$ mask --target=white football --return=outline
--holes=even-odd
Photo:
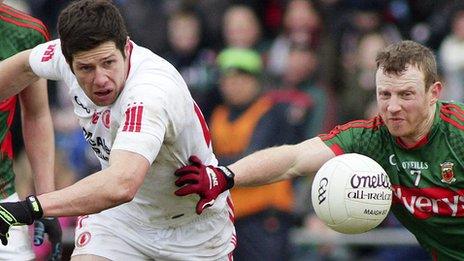
[[[392,197],[391,183],[384,169],[374,160],[366,156],[354,153],[350,153],[334,157],[325,163],[319,170],[315,176],[312,186],[311,196],[314,209],[316,214],[328,226],[332,229],[338,232],[348,234],[356,234],[368,231],[376,227],[384,220],[388,213],[391,205]]]

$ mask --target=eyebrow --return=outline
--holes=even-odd
[[[97,62],[100,62],[112,59],[113,57],[114,59],[115,54],[111,54],[98,60]],[[91,65],[91,63],[87,63],[79,61],[76,61],[76,65],[79,66],[87,65]]]

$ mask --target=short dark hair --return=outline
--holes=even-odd
[[[400,75],[406,71],[408,65],[415,66],[424,73],[425,90],[427,90],[431,85],[439,80],[436,61],[434,54],[430,49],[416,42],[408,40],[405,40],[388,46],[383,50],[378,53],[376,58],[377,68],[382,68],[384,73]]]
[[[68,63],[72,64],[73,55],[81,51],[86,51],[94,48],[107,41],[113,41],[118,49],[122,52],[123,57],[125,57],[124,48],[128,34],[123,18],[117,7],[109,0],[79,0],[71,3],[60,13],[57,26],[58,31],[61,42],[63,55]]]

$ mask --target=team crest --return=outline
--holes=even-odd
[[[89,243],[91,239],[91,234],[89,232],[85,231],[78,236],[76,241],[75,244],[78,247],[83,247]]]
[[[440,164],[441,168],[441,172],[442,178],[441,180],[442,182],[450,184],[456,181],[455,176],[454,178],[454,173],[453,169],[454,163],[450,162],[445,162]]]

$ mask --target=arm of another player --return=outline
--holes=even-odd
[[[305,141],[295,145],[287,145],[265,149],[254,153],[226,167],[206,166],[195,155],[189,158],[191,165],[185,166],[177,170],[175,174],[179,177],[175,183],[180,188],[174,193],[179,196],[184,196],[192,194],[198,194],[200,199],[196,207],[197,214],[201,214],[204,209],[214,204],[215,199],[223,192],[231,188],[235,185],[240,186],[255,186],[267,184],[282,180],[304,175],[314,175],[317,171],[324,163],[335,155],[325,143],[318,137]]]
[[[39,80],[39,78],[32,70],[29,64],[29,57],[31,50],[26,50],[8,58],[0,62],[0,100],[5,99],[19,93],[21,91],[27,86]]]
[[[40,79],[32,84],[21,92],[19,96],[21,106],[22,128],[25,145],[26,153],[31,164],[35,187],[37,194],[41,194],[55,190],[54,173],[54,139],[53,126],[48,102],[47,85],[45,79]]]
[[[55,190],[54,159],[54,137],[53,126],[48,102],[47,83],[45,79],[40,79],[30,85],[19,94],[21,109],[22,128],[26,152],[32,169],[36,194],[41,194]],[[53,218],[42,218],[34,222],[34,245],[38,246],[43,243],[45,234],[48,234],[48,239],[52,245],[51,260],[60,260],[62,252],[62,232],[59,220],[55,217]]]
[[[318,136],[295,145],[286,145],[270,148],[256,152],[230,165],[229,168],[235,175],[235,186],[257,186],[271,183],[299,176],[303,176],[314,175],[324,163],[336,155]]]

